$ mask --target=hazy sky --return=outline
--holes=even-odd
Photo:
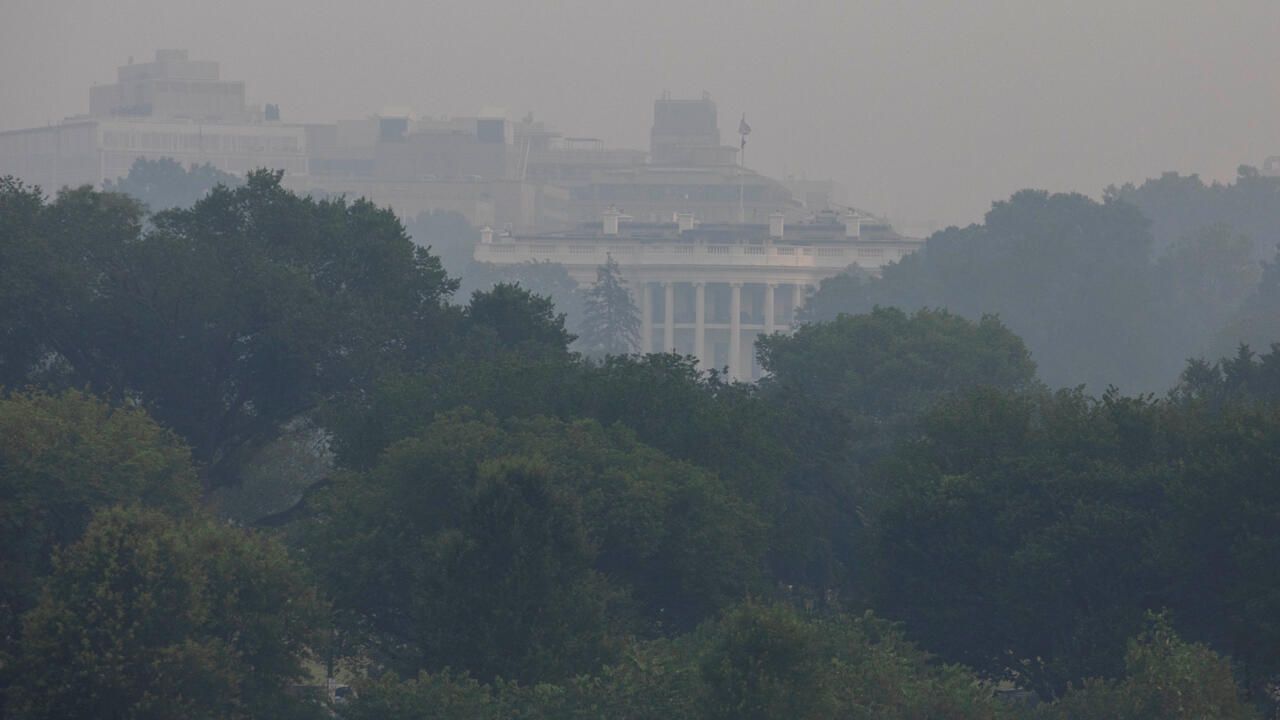
[[[742,111],[753,126],[747,164],[769,174],[833,178],[848,186],[851,202],[913,226],[974,222],[996,200],[1020,188],[1074,189],[1097,196],[1105,185],[1176,170],[1229,180],[1240,163],[1257,164],[1280,149],[1280,0],[911,1],[715,2],[652,0],[569,2],[456,0],[0,0],[0,130],[43,124],[87,110],[89,84],[112,82],[116,65],[151,58],[158,47],[189,48],[193,59],[220,60],[224,78],[246,80],[251,101],[279,103],[285,120],[321,121],[364,116],[392,104],[430,115],[473,114],[483,106],[506,107],[516,118],[530,110],[566,133],[603,137],[609,145],[647,148],[653,99],[665,89],[690,98],[708,90],[719,103],[721,132],[729,143]]]

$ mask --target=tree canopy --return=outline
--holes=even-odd
[[[314,406],[319,400],[367,382],[382,369],[407,364],[430,353],[452,321],[445,304],[454,286],[433,256],[411,244],[395,216],[366,202],[320,201],[298,197],[281,187],[279,173],[257,172],[239,188],[218,187],[192,207],[158,214],[144,231],[138,206],[113,195],[75,189],[47,205],[18,185],[7,184],[0,203],[16,205],[21,212],[4,226],[3,251],[18,255],[17,281],[3,283],[6,334],[15,341],[5,353],[6,382],[80,386],[143,403],[154,417],[180,433],[215,474],[240,447],[271,434],[280,422]],[[48,276],[38,294],[28,280]]]
[[[340,608],[358,613],[376,630],[372,640],[390,655],[400,646],[417,647],[416,656],[392,661],[402,671],[439,670],[448,665],[486,678],[531,679],[568,676],[612,658],[623,634],[661,626],[683,627],[759,585],[763,525],[756,512],[711,475],[639,444],[625,430],[607,431],[589,420],[568,424],[546,419],[506,422],[464,414],[442,417],[415,437],[393,445],[370,472],[340,477],[333,488],[317,496],[317,515],[306,531],[316,567]],[[474,632],[487,626],[483,642]]]
[[[877,279],[856,270],[825,281],[801,314],[807,320],[833,320],[839,313],[868,313],[876,306],[893,306],[907,311],[937,307],[974,320],[993,313],[1026,343],[1044,381],[1053,387],[1085,386],[1096,394],[1113,385],[1134,393],[1167,390],[1189,357],[1217,357],[1241,341],[1263,346],[1280,339],[1267,324],[1268,296],[1258,262],[1256,238],[1241,233],[1221,217],[1203,225],[1180,225],[1180,236],[1153,243],[1148,220],[1118,192],[1099,203],[1082,196],[1024,191],[994,205],[981,225],[943,230],[928,238],[922,250],[887,267]]]
[[[856,269],[823,285],[797,331],[758,343],[764,381],[737,383],[687,357],[574,346],[574,316],[552,296],[571,287],[563,267],[518,267],[556,291],[480,267],[465,296],[424,240],[469,261],[473,230],[450,215],[428,215],[416,246],[397,217],[366,202],[298,197],[273,173],[254,172],[239,187],[217,186],[192,205],[149,214],[129,196],[80,188],[50,198],[11,179],[0,180],[0,709],[3,717],[698,718],[1022,718],[1259,717],[1273,712],[1280,671],[1280,484],[1280,346],[1262,340],[1183,363],[1190,348],[1220,348],[1240,326],[1266,339],[1278,275],[1238,224],[1198,225],[1165,244],[1127,202],[1027,191],[995,205],[982,225],[947,229],[878,278]],[[212,519],[220,497],[306,465],[309,479],[242,526]],[[324,708],[323,677],[356,689]],[[614,266],[597,286],[630,303]],[[1161,390],[1132,396],[1107,384]]]
[[[16,718],[73,717],[128,718],[215,717],[318,717],[286,690],[305,675],[303,661],[309,649],[319,647],[323,606],[279,544],[202,521],[176,522],[159,512],[136,509],[107,509],[97,515],[81,539],[61,553],[38,604],[26,617],[14,667],[8,711]]]
[[[18,635],[18,618],[35,604],[40,579],[51,571],[53,551],[78,540],[95,511],[121,503],[149,507],[182,517],[196,511],[200,487],[187,449],[171,431],[161,428],[140,410],[114,407],[75,390],[54,396],[38,392],[14,393],[0,398],[0,579],[0,654]]]
[[[220,171],[208,163],[200,165],[193,164],[184,169],[180,163],[171,158],[163,157],[157,159],[137,158],[131,167],[126,177],[105,181],[103,190],[129,195],[141,202],[151,213],[176,208],[188,209],[219,185],[233,188],[243,183],[244,179],[240,176]]]

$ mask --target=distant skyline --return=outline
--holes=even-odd
[[[647,148],[653,99],[668,89],[674,96],[697,97],[705,90],[717,100],[725,142],[732,142],[742,112],[752,127],[747,164],[769,175],[835,179],[848,189],[849,201],[915,229],[977,221],[992,203],[1023,187],[1078,191],[1097,197],[1107,184],[1141,180],[1171,170],[1230,181],[1237,167],[1280,153],[1280,2],[1261,0],[1209,3],[1162,0],[1028,3],[996,0],[846,3],[636,2],[493,2],[165,0],[0,0],[0,130],[43,125],[87,110],[90,84],[113,82],[117,65],[150,59],[157,48],[187,48],[193,58],[220,61],[224,78],[244,80],[253,103],[279,103],[284,120],[318,122],[365,116],[389,105],[428,115],[469,115],[487,106],[505,107],[515,119],[530,111],[566,134],[602,137],[609,146]]]

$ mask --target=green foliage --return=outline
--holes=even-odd
[[[922,310],[910,315],[893,308],[877,308],[867,315],[843,315],[832,321],[804,325],[792,336],[776,335],[760,339],[758,351],[762,366],[770,373],[765,382],[771,392],[826,406],[846,416],[864,415],[886,420],[913,415],[947,394],[978,385],[1017,389],[1032,386],[1036,369],[1023,342],[995,318],[985,315],[977,324],[945,311]]]
[[[763,505],[772,499],[778,476],[790,460],[788,450],[777,441],[775,410],[759,398],[751,385],[728,383],[719,373],[698,371],[695,359],[671,354],[651,354],[643,356],[611,356],[583,372],[566,399],[564,416],[588,416],[605,425],[622,424],[632,429],[640,441],[674,457],[714,470],[740,495]]]
[[[875,545],[874,605],[904,623],[913,637],[949,660],[964,662],[987,674],[1012,678],[1048,697],[1080,677],[1119,675],[1123,639],[1137,632],[1147,609],[1169,607],[1185,632],[1236,658],[1251,688],[1275,672],[1277,634],[1266,616],[1280,612],[1280,577],[1269,560],[1280,546],[1280,487],[1273,481],[1280,439],[1280,416],[1275,408],[1231,407],[1215,412],[1202,405],[1108,396],[1097,402],[1071,391],[1037,397],[1009,395],[989,390],[958,397],[925,416],[920,439],[903,445],[894,460],[883,467],[867,497]]]
[[[1262,262],[1261,279],[1246,299],[1240,304],[1232,317],[1216,338],[1216,344],[1219,349],[1232,343],[1253,345],[1257,347],[1267,347],[1280,342],[1280,274],[1280,250],[1270,262]]]
[[[590,676],[581,676],[553,685],[522,686],[500,682],[488,687],[451,673],[425,674],[403,684],[391,676],[363,686],[347,717],[397,720],[415,718],[520,718],[528,720],[585,720],[604,717],[634,720],[689,720],[710,718],[765,719],[840,718],[902,720],[923,718],[992,719],[1007,716],[990,692],[960,668],[935,666],[888,624],[870,617],[848,620],[805,615],[790,608],[747,602],[676,642],[656,641],[631,647],[623,660]]]
[[[876,719],[937,718],[1002,718],[1004,710],[990,692],[960,667],[932,665],[928,656],[903,640],[897,629],[873,617],[806,616],[786,607],[748,603],[726,614],[716,625],[702,631],[707,638],[700,662],[704,689],[702,718],[826,718],[831,717]]]
[[[368,203],[303,199],[281,188],[279,174],[255,173],[240,188],[218,187],[190,207],[146,215],[135,200],[82,187],[49,200],[12,179],[0,180],[0,384],[52,388],[0,399],[0,671],[11,690],[0,714],[277,717],[316,710],[283,694],[330,621],[278,545],[196,517],[197,483],[183,437],[214,481],[234,477],[282,427],[310,416],[332,432],[341,470],[280,524],[333,600],[342,655],[380,680],[357,679],[362,698],[342,710],[348,717],[691,718],[989,718],[1006,715],[978,676],[1065,698],[1046,717],[1243,716],[1225,653],[1254,700],[1280,672],[1280,484],[1280,352],[1190,363],[1167,399],[1041,389],[1031,353],[1052,383],[1151,385],[1173,375],[1185,355],[1245,329],[1264,340],[1280,295],[1275,265],[1258,269],[1240,225],[1187,224],[1153,256],[1146,221],[1124,202],[1026,191],[995,205],[982,225],[936,233],[925,249],[873,278],[856,270],[828,282],[807,307],[809,324],[758,346],[769,377],[758,385],[733,383],[674,354],[633,355],[638,314],[611,259],[585,297],[560,266],[478,267],[472,230],[456,215],[424,215],[413,232],[471,275],[467,306],[447,305],[457,285],[391,214]],[[554,305],[570,295],[593,307],[582,357],[570,350],[576,311]],[[1189,646],[1159,622],[1124,650],[1150,609],[1167,607]],[[1253,174],[1227,193],[1260,203],[1272,187]],[[978,671],[936,662],[904,638]],[[865,607],[904,623],[901,629],[857,612]],[[64,388],[104,393],[106,403]]]
[[[38,189],[29,187],[9,176],[0,177],[0,385],[24,383],[30,371],[48,350],[42,336],[42,322],[48,314],[56,310],[56,305],[48,302],[46,295],[52,287],[69,284],[53,275],[51,257],[53,253],[51,238],[41,237],[44,223],[44,199]]]
[[[280,187],[280,174],[257,172],[240,188],[219,187],[189,210],[172,210],[152,217],[153,226],[143,233],[136,204],[86,189],[64,192],[53,205],[38,206],[20,186],[6,185],[1,203],[18,205],[35,216],[6,225],[0,251],[35,260],[34,276],[51,280],[38,293],[11,283],[23,319],[1,324],[24,345],[4,358],[7,382],[20,382],[47,367],[59,371],[50,381],[76,385],[140,402],[158,419],[179,432],[216,476],[241,447],[272,435],[278,425],[323,398],[367,384],[382,370],[409,365],[430,356],[455,318],[443,305],[453,287],[434,258],[411,244],[395,216],[364,201],[349,204],[300,198]]]
[[[95,351],[85,340],[98,331],[103,318],[95,317],[91,308],[123,274],[119,251],[141,233],[142,211],[137,202],[127,197],[94,192],[87,188],[62,191],[54,202],[47,202],[40,192],[6,176],[0,179],[0,385],[15,387],[37,382],[64,380],[69,371],[98,361]]]
[[[488,291],[475,291],[466,312],[472,325],[489,329],[501,345],[528,350],[530,345],[539,345],[552,350],[566,351],[573,338],[565,329],[565,314],[557,314],[551,301],[513,284],[499,283]]]
[[[857,283],[847,279],[823,284],[810,307],[825,315],[805,314],[806,320],[832,320],[831,312],[866,313],[876,305],[912,310],[923,307],[942,308],[973,320],[994,313],[1026,343],[1045,382],[1057,387],[1084,384],[1099,391],[1111,385],[1148,390],[1166,385],[1172,378],[1150,373],[1151,361],[1159,355],[1150,318],[1153,304],[1149,225],[1136,209],[1120,201],[1097,203],[1083,196],[1023,191],[994,204],[983,225],[947,229],[931,236],[921,251],[885,268],[882,277]],[[1179,359],[1200,348],[1178,348],[1173,355]]]
[[[640,323],[639,312],[629,290],[623,285],[619,267],[616,261],[611,256],[597,270],[597,279],[594,285],[583,292],[584,306],[581,330],[581,343],[586,353],[595,356],[623,355],[636,351],[640,346]]]
[[[139,504],[179,516],[192,514],[200,489],[187,450],[172,433],[156,425],[142,410],[113,407],[73,390],[54,396],[36,392],[11,394],[0,399],[0,653],[16,639],[19,615],[35,604],[39,580],[50,572],[52,551],[77,541],[95,510],[117,504]]]
[[[758,342],[758,353],[769,374],[761,383],[761,394],[774,406],[784,409],[775,430],[795,455],[783,481],[775,543],[775,571],[785,582],[805,585],[824,595],[829,591],[843,592],[847,601],[865,592],[865,580],[858,578],[871,563],[863,527],[863,468],[883,454],[905,433],[913,417],[941,399],[970,387],[984,385],[1020,390],[1034,385],[1034,367],[1022,342],[993,317],[975,323],[943,311],[922,310],[910,316],[894,308],[877,308],[868,314],[803,325],[793,336],[771,336]]]
[[[633,430],[639,440],[671,456],[715,471],[741,495],[762,505],[769,500],[777,479],[790,460],[788,451],[777,440],[775,409],[760,399],[750,385],[726,383],[719,374],[699,372],[693,359],[666,354],[611,356],[599,363],[579,362],[561,353],[536,352],[532,348],[506,349],[494,343],[473,343],[466,351],[415,372],[382,375],[372,391],[357,398],[345,398],[329,415],[341,461],[352,467],[367,469],[390,444],[421,431],[439,415],[464,406],[503,418],[543,415],[564,419],[591,418],[606,426],[620,424]]]
[[[114,181],[108,180],[104,183],[104,191],[130,195],[138,200],[152,213],[175,208],[189,208],[219,185],[233,188],[243,183],[243,178],[219,170],[207,163],[202,165],[191,164],[186,170],[172,158],[165,157],[153,160],[142,158],[135,160],[127,176]]]
[[[136,509],[110,509],[99,512],[81,540],[61,553],[38,606],[26,616],[8,699],[12,717],[83,717],[124,718],[318,716],[287,695],[288,685],[304,676],[303,659],[326,619],[322,607],[278,544],[202,521],[176,522],[156,512]]]
[[[1046,381],[1055,387],[1084,384],[1097,393],[1111,385],[1142,391],[1161,391],[1173,381],[1187,357],[1216,354],[1241,341],[1263,347],[1280,340],[1280,329],[1272,320],[1280,304],[1259,280],[1258,260],[1270,255],[1280,238],[1274,228],[1280,182],[1253,174],[1229,186],[1204,186],[1198,178],[1168,175],[1139,187],[1110,188],[1102,205],[1077,195],[1052,195],[1025,191],[993,206],[983,225],[948,229],[931,236],[921,252],[885,269],[881,279],[851,272],[825,281],[803,311],[807,319],[832,319],[842,312],[868,312],[873,306],[940,307],[971,318],[995,312],[1028,344]],[[1155,241],[1131,201],[1153,221]]]
[[[1258,357],[1247,345],[1240,345],[1235,355],[1212,364],[1199,360],[1189,362],[1171,396],[1182,403],[1202,404],[1217,411],[1227,406],[1264,406],[1280,403],[1280,343],[1271,346],[1270,351]]]
[[[508,720],[512,716],[499,698],[495,698],[491,688],[476,681],[465,675],[456,675],[447,670],[436,674],[424,672],[406,681],[401,681],[395,673],[387,673],[377,680],[360,685],[358,699],[342,708],[342,717],[349,720]]]
[[[371,467],[384,449],[397,441],[418,434],[439,415],[458,408],[469,407],[505,418],[560,414],[568,394],[581,382],[584,374],[581,367],[568,361],[562,353],[526,352],[483,343],[481,353],[463,353],[441,360],[416,373],[387,373],[378,378],[372,389],[355,397],[345,396],[331,403],[326,413],[328,424],[335,432],[335,443],[341,462],[348,467],[359,469]]]
[[[474,252],[479,235],[476,229],[470,226],[464,216],[456,212],[435,211],[422,213],[405,223],[406,233],[416,244],[429,250],[440,259],[443,267],[451,276],[469,280],[475,273]],[[469,294],[473,290],[483,288],[477,286],[463,289]]]
[[[1229,662],[1202,645],[1186,643],[1177,636],[1163,616],[1150,618],[1148,629],[1130,641],[1125,661],[1126,670],[1124,679],[1112,681],[1093,679],[1067,692],[1059,701],[1044,707],[1037,717],[1053,720],[1142,720],[1149,718],[1173,720],[1199,720],[1205,718],[1220,720],[1250,720],[1261,716],[1243,701]]]
[[[1232,350],[1238,342],[1253,339],[1231,325],[1239,316],[1248,299],[1257,295],[1262,268],[1254,258],[1254,244],[1248,237],[1234,233],[1228,226],[1216,225],[1201,230],[1172,245],[1155,263],[1153,287],[1156,299],[1154,323],[1164,329],[1157,339],[1162,349],[1152,361],[1158,364],[1160,377],[1172,377],[1181,371],[1185,357],[1213,357]],[[1269,340],[1280,340],[1280,327],[1277,332]]]
[[[802,320],[832,320],[843,314],[864,312],[877,306],[872,296],[873,274],[860,268],[856,263],[838,274],[823,280],[819,288],[820,292],[810,290],[806,299],[798,314]]]
[[[370,472],[340,477],[331,490],[317,497],[317,513],[303,540],[340,609],[357,613],[373,626],[373,642],[394,666],[411,671],[452,666],[488,679],[497,676],[525,681],[563,678],[613,659],[623,630],[688,625],[758,584],[763,528],[752,508],[733,496],[711,475],[640,445],[624,431],[606,431],[588,420],[569,424],[543,419],[502,423],[460,415],[441,418],[413,438],[392,446]],[[397,648],[406,643],[411,656],[396,657]]]
[[[708,691],[704,704],[709,719],[765,720],[782,717],[802,719],[828,717],[835,713],[834,697],[824,690],[824,670],[830,658],[824,656],[819,629],[785,608],[748,605],[729,614],[721,622],[702,661],[701,674]]]
[[[573,328],[581,327],[584,310],[582,294],[577,282],[571,277],[564,266],[550,261],[542,262],[532,261],[513,265],[489,266],[488,270],[492,277],[491,283],[503,282],[517,284],[535,294],[547,298],[553,302],[557,310],[564,314],[566,327]]]
[[[489,292],[500,284],[517,285],[534,294],[552,300],[557,310],[565,315],[567,328],[580,327],[582,315],[582,299],[577,285],[562,264],[532,261],[518,264],[498,265],[477,262],[474,258],[475,248],[480,234],[457,212],[435,211],[420,214],[406,223],[406,230],[415,243],[426,247],[440,258],[443,267],[451,277],[459,278],[460,284],[458,292],[461,297],[471,297],[476,291]]]
[[[1233,232],[1253,240],[1254,260],[1267,259],[1280,242],[1280,179],[1261,175],[1254,167],[1240,166],[1235,183],[1205,183],[1197,174],[1181,175],[1175,172],[1166,172],[1158,178],[1148,179],[1140,185],[1129,184],[1107,187],[1105,197],[1109,200],[1123,201],[1135,206],[1153,222],[1151,227],[1155,249],[1160,250],[1174,246],[1188,236],[1216,226],[1226,226]]]

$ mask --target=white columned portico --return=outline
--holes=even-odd
[[[511,267],[531,261],[561,264],[575,281],[586,286],[598,277],[599,264],[615,256],[634,301],[640,306],[634,352],[692,352],[702,369],[726,369],[732,379],[744,382],[760,372],[752,347],[757,335],[792,331],[798,326],[796,315],[804,312],[810,291],[856,262],[871,273],[918,250],[925,241],[898,235],[877,221],[864,221],[848,213],[843,223],[815,222],[788,223],[785,211],[760,205],[760,223],[768,217],[768,232],[758,223],[733,225],[704,218],[703,226],[683,207],[675,224],[624,217],[614,206],[604,213],[601,226],[584,225],[572,230],[532,234],[494,233],[490,227],[482,230],[473,255],[476,261]],[[692,283],[693,312],[688,312],[682,283]],[[658,313],[658,293],[663,292],[663,312]]]
[[[651,352],[651,340],[653,327],[651,283],[643,282],[641,286],[641,331],[640,352],[646,354]]]
[[[732,282],[731,287],[729,362],[729,374],[731,379],[736,380],[741,379],[741,298],[742,282]]]
[[[799,312],[805,300],[806,288],[805,284],[796,282],[793,286],[793,309],[792,328],[794,329],[798,322],[799,316]]]
[[[674,335],[674,293],[675,283],[668,281],[664,283],[664,315],[663,346],[660,350],[665,353],[673,352],[675,348]]]
[[[705,324],[706,315],[705,306],[705,282],[694,282],[695,294],[695,346],[694,353],[703,369],[707,368],[710,364],[706,353]]]
[[[770,282],[765,284],[764,304],[765,324],[765,333],[770,335],[774,333],[776,329],[775,324],[775,283]]]

